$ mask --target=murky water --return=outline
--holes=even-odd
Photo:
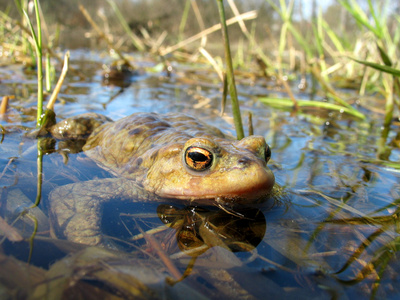
[[[0,228],[7,233],[0,244],[0,296],[10,300],[15,291],[23,297],[55,299],[67,294],[86,299],[103,297],[188,299],[225,298],[265,299],[266,295],[272,298],[287,299],[375,298],[394,299],[399,297],[399,259],[400,231],[399,227],[400,177],[399,167],[400,149],[390,146],[386,161],[375,159],[381,132],[379,117],[370,113],[367,121],[359,121],[318,110],[310,114],[294,114],[270,108],[257,101],[256,95],[280,94],[272,82],[238,75],[238,85],[243,115],[252,111],[255,133],[264,136],[272,148],[271,168],[284,192],[281,200],[260,207],[241,211],[237,215],[214,208],[196,208],[168,203],[111,204],[104,208],[102,229],[113,241],[114,249],[108,250],[89,247],[55,239],[48,218],[48,193],[58,185],[111,176],[106,172],[89,163],[82,153],[65,155],[51,153],[43,156],[43,173],[42,196],[38,208],[29,209],[37,198],[37,141],[24,136],[25,129],[34,128],[35,76],[23,73],[20,66],[6,66],[0,72],[0,90],[2,95],[16,95],[8,115],[2,119],[1,124],[7,132],[1,144],[0,173],[1,188],[0,215],[5,222]],[[183,112],[197,117],[230,133],[234,133],[228,105],[226,117],[220,118],[221,85],[211,69],[203,65],[193,66],[172,62],[173,71],[170,76],[150,58],[137,57],[139,71],[125,88],[102,85],[101,66],[108,61],[97,53],[73,52],[71,65],[87,76],[82,80],[75,76],[65,83],[55,110],[59,119],[85,112],[99,112],[116,120],[135,112]],[[386,142],[390,144],[400,130],[394,125]]]

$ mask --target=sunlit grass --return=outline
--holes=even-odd
[[[37,33],[36,33],[31,21],[25,9],[22,10],[28,22],[29,28],[30,28],[35,47],[37,60],[37,82],[38,86],[37,95],[37,127],[40,127],[43,110],[43,74],[42,59],[43,55],[42,48],[42,33],[40,16],[39,11],[39,7],[38,0],[34,0],[35,10],[36,19]]]
[[[360,119],[365,119],[364,115],[356,110],[336,104],[325,102],[305,100],[297,100],[297,104],[299,108],[315,108],[324,109],[328,111],[335,111],[341,113],[345,113],[352,116],[356,117]],[[258,100],[273,107],[285,109],[292,108],[293,110],[293,103],[291,99],[283,98],[262,97]]]
[[[398,59],[396,51],[398,47],[399,37],[399,26],[397,28],[392,39],[388,26],[387,17],[382,11],[377,11],[378,7],[374,7],[371,0],[368,0],[368,4],[373,18],[373,23],[360,6],[355,1],[343,0],[340,2],[358,22],[374,35],[374,40],[378,51],[376,51],[374,56],[369,55],[370,59],[381,62],[380,64],[373,61],[366,61],[358,59],[352,59],[355,61],[379,71],[395,76],[400,76],[400,70],[394,67],[394,62],[398,62]],[[382,75],[379,80],[383,88],[386,101],[384,124],[384,126],[389,126],[392,121],[394,106],[394,91],[400,92],[399,87],[400,89],[398,78],[393,78],[392,76]]]
[[[339,2],[362,27],[353,42],[349,41],[333,30],[324,19],[321,10],[311,24],[313,31],[304,37],[293,18],[294,1],[274,1],[266,0],[282,19],[282,24],[277,42],[277,51],[274,55],[263,48],[252,31],[248,29],[248,21],[256,17],[255,12],[240,13],[233,0],[228,0],[227,5],[235,15],[227,24],[238,23],[243,35],[238,41],[236,55],[232,53],[233,67],[247,69],[255,57],[263,62],[266,76],[275,76],[287,95],[284,100],[273,98],[275,107],[283,106],[288,108],[287,97],[292,101],[291,109],[295,111],[306,105],[302,102],[298,106],[299,100],[290,83],[292,77],[301,76],[305,78],[306,73],[311,74],[318,84],[316,88],[318,92],[318,97],[329,103],[335,103],[339,111],[345,111],[361,119],[365,119],[364,111],[359,110],[359,107],[347,101],[347,96],[336,84],[338,79],[342,82],[351,82],[358,86],[358,92],[361,96],[377,94],[386,98],[384,125],[389,126],[393,119],[394,106],[399,105],[399,83],[398,50],[396,46],[400,39],[400,26],[390,31],[388,25],[388,16],[375,6],[372,1],[368,1],[371,19],[355,1],[343,0]],[[211,58],[212,54],[207,51],[207,36],[220,29],[220,23],[184,40],[184,31],[190,10],[193,3],[187,0],[180,21],[179,31],[176,36],[178,43],[174,45],[168,44],[163,40],[159,40],[159,46],[155,51],[151,51],[153,55],[160,55],[164,58],[174,56],[179,57],[179,50],[197,42],[201,43],[197,51],[202,54],[208,52],[208,62],[221,61],[219,57]],[[35,30],[27,17],[24,21],[30,25],[34,48],[27,42],[23,24],[10,20],[5,11],[0,13],[0,29],[14,39],[9,51],[25,47],[25,55],[30,55],[32,49],[38,55],[46,55],[46,66],[51,68],[50,57],[54,54],[48,46],[40,44],[40,30]],[[148,44],[145,38],[133,34],[116,3],[111,0],[107,1],[129,39],[137,50],[143,51]],[[37,59],[38,77],[38,117],[42,112],[42,87],[41,59]],[[131,63],[116,45],[106,40],[110,48],[126,62]],[[301,75],[293,68],[293,52],[301,58]],[[20,27],[19,34],[10,35],[6,25],[12,24]],[[309,106],[322,107],[314,97],[310,97]],[[201,10],[197,9],[197,19],[201,28]],[[266,96],[260,97],[265,104],[273,102]],[[100,37],[104,37],[99,27],[96,23],[95,29]],[[47,90],[51,89],[49,76],[46,82]],[[289,54],[290,65],[284,62]],[[214,64],[214,70],[224,67],[220,64],[216,69]],[[256,71],[248,68],[249,73]],[[169,43],[175,39],[168,38]],[[262,19],[256,21],[262,24]],[[36,25],[40,27],[40,20]],[[396,18],[397,25],[400,19]],[[36,12],[36,18],[40,17]]]

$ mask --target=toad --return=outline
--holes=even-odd
[[[60,122],[53,127],[53,135],[58,136],[70,135],[75,138],[79,135],[91,133],[83,146],[84,153],[98,165],[111,173],[115,177],[74,183],[58,187],[50,193],[50,212],[56,233],[72,241],[92,245],[102,244],[103,238],[100,226],[104,202],[120,200],[137,202],[154,201],[162,202],[174,200],[187,205],[212,205],[233,207],[237,205],[244,205],[264,202],[273,194],[275,179],[267,165],[272,153],[263,136],[250,136],[238,141],[223,133],[218,129],[187,115],[175,113],[166,114],[146,113],[137,113],[114,122],[100,116],[98,121],[91,122],[97,118],[87,117],[76,117]]]

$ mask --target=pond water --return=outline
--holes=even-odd
[[[35,74],[29,74],[17,65],[4,65],[0,71],[0,90],[2,95],[15,95],[17,99],[11,100],[9,112],[1,121],[3,132],[0,163],[1,196],[0,201],[0,298],[54,299],[58,298],[91,299],[105,298],[144,299],[265,299],[266,295],[281,299],[334,299],[364,298],[395,299],[400,296],[399,257],[400,235],[399,214],[400,193],[399,148],[393,146],[400,129],[394,124],[385,143],[389,146],[385,160],[375,159],[381,137],[381,117],[361,108],[368,116],[366,122],[336,113],[318,110],[304,114],[273,109],[259,102],[256,96],[281,95],[275,82],[242,73],[237,75],[242,114],[252,113],[255,134],[264,136],[273,151],[269,165],[282,189],[280,199],[269,199],[266,204],[250,208],[241,208],[234,212],[213,207],[187,207],[181,203],[109,203],[103,207],[102,230],[112,241],[111,248],[91,247],[56,238],[49,217],[48,194],[59,185],[112,176],[105,171],[90,163],[83,153],[48,152],[42,159],[42,193],[38,207],[30,208],[37,199],[38,140],[27,137],[26,133],[35,128]],[[180,112],[194,116],[234,136],[229,103],[224,116],[220,118],[221,83],[208,65],[171,62],[172,72],[168,73],[151,57],[134,57],[139,70],[123,88],[104,84],[101,65],[110,63],[110,58],[86,51],[76,51],[72,53],[71,66],[86,75],[83,79],[72,72],[63,87],[55,110],[58,120],[86,112],[97,112],[116,120],[136,112]],[[300,98],[308,98],[310,91],[297,91],[293,81],[294,90]]]

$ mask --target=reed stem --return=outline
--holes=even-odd
[[[227,70],[226,69],[228,88],[231,98],[232,110],[236,132],[238,141],[244,137],[244,133],[240,111],[240,108],[238,100],[233,68],[229,40],[228,32],[227,30],[225,13],[223,4],[223,0],[217,0],[218,8],[220,17],[221,25],[221,29],[224,42],[224,46],[226,62]]]
[[[39,127],[41,122],[41,118],[43,111],[43,77],[42,54],[42,41],[41,26],[41,22],[39,10],[39,5],[38,0],[34,0],[35,12],[36,16],[37,28],[37,37],[35,45],[36,45],[37,63],[37,76],[38,86],[37,113],[37,127]]]

